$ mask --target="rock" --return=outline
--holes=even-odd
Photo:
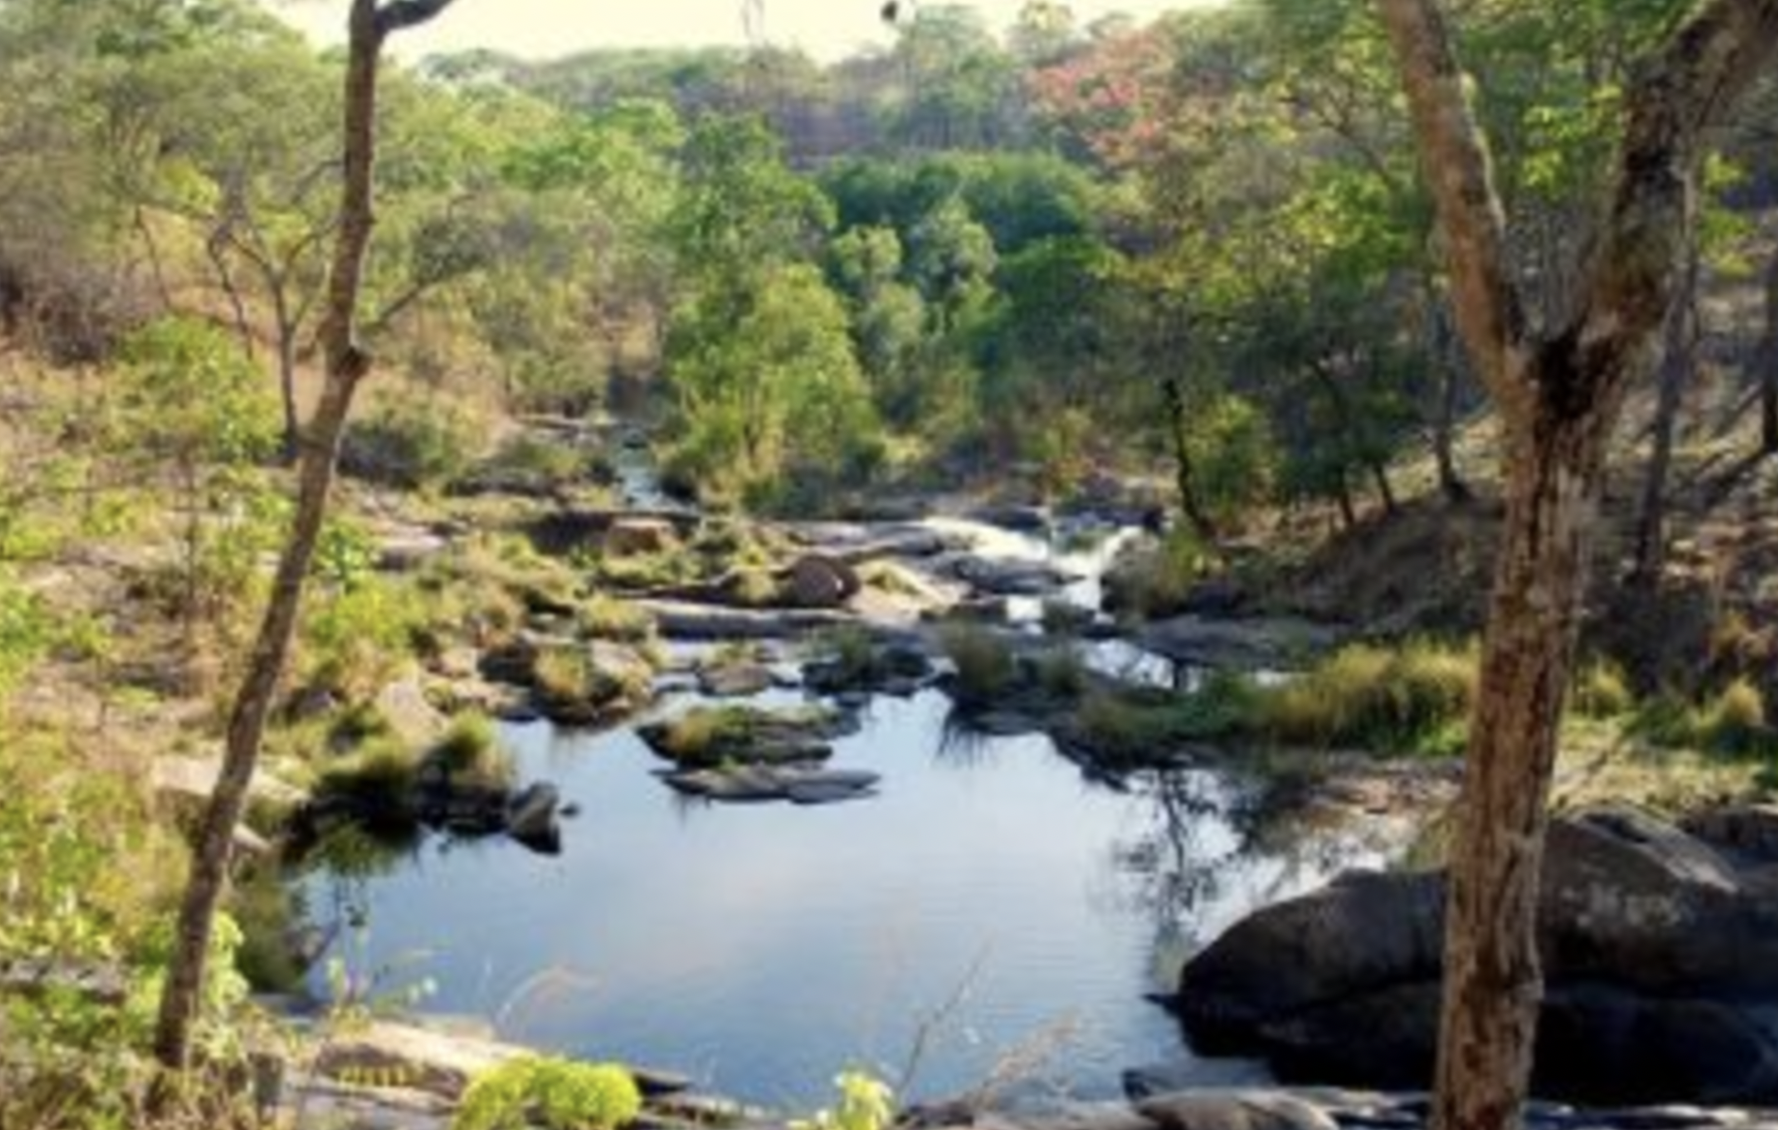
[[[1043,562],[1017,559],[1004,559],[963,556],[953,563],[952,572],[980,593],[998,597],[1017,596],[1040,597],[1054,594],[1066,584],[1079,578],[1075,575]]]
[[[1539,909],[1539,946],[1548,988],[1540,1023],[1535,1084],[1542,1095],[1595,1102],[1649,1102],[1706,1097],[1713,1102],[1778,1102],[1778,908],[1760,877],[1769,864],[1738,871],[1735,858],[1672,826],[1628,810],[1597,810],[1552,822]],[[1187,965],[1180,982],[1179,1013],[1195,1044],[1205,1053],[1262,1051],[1284,1078],[1402,1087],[1424,1080],[1432,1068],[1440,988],[1443,878],[1435,874],[1345,875],[1325,889],[1263,909],[1238,923]]]
[[[681,793],[720,802],[743,803],[786,801],[805,806],[827,804],[862,798],[873,794],[880,777],[870,772],[830,770],[803,766],[742,765],[730,768],[693,770],[663,774],[662,780]]]
[[[1041,506],[1017,505],[1006,505],[979,509],[972,514],[974,520],[1003,529],[1023,533],[1045,534],[1050,530],[1051,514]]]
[[[1146,1099],[1136,1103],[1136,1110],[1161,1130],[1338,1130],[1338,1125],[1329,1115],[1303,1100],[1279,1092],[1238,1090],[1230,1091],[1199,1090],[1183,1092]]]
[[[1387,989],[1398,984],[1438,977],[1443,943],[1443,884],[1441,875],[1349,872],[1319,891],[1269,906],[1238,922],[1186,966],[1180,982],[1178,1008],[1196,1047],[1212,1054],[1251,1047],[1257,1027],[1320,1006]]]
[[[1688,833],[1722,851],[1736,853],[1752,861],[1771,864],[1778,863],[1778,805],[1750,805],[1706,811],[1687,818],[1682,825]]]
[[[332,1034],[317,1055],[314,1071],[325,1077],[359,1085],[374,1080],[385,1086],[422,1092],[451,1100],[457,1099],[473,1077],[512,1058],[528,1054],[527,1049],[483,1039],[440,1032],[417,1026],[374,1021]]]
[[[775,685],[775,678],[771,669],[761,664],[751,662],[714,664],[700,667],[697,674],[699,691],[708,696],[719,698],[750,697],[761,693]]]
[[[154,759],[150,771],[150,784],[157,793],[196,801],[207,801],[214,790],[221,768],[221,758],[168,756]],[[307,792],[275,777],[262,768],[252,775],[248,793],[250,802],[267,804],[281,808],[296,808],[307,800]]]
[[[658,516],[624,516],[613,519],[600,540],[601,547],[606,554],[619,557],[664,553],[676,548],[679,543],[678,530],[674,522]]]
[[[784,574],[781,591],[782,601],[792,607],[810,609],[834,609],[842,606],[862,589],[862,583],[855,568],[838,558],[810,553],[798,558]]]
[[[437,534],[415,530],[392,532],[383,537],[378,547],[378,568],[382,571],[396,573],[412,572],[431,559],[449,548],[449,542]]]
[[[1339,639],[1334,629],[1291,618],[1224,620],[1188,615],[1147,624],[1136,640],[1139,647],[1176,662],[1204,666],[1255,669],[1289,669],[1301,667],[1308,659],[1333,647]]]
[[[777,712],[742,706],[696,708],[679,717],[638,727],[636,734],[660,756],[687,769],[715,768],[732,766],[790,765],[823,761],[832,756],[831,740],[856,730],[857,722],[851,715],[816,709]]]
[[[389,727],[392,734],[403,744],[416,748],[428,745],[437,739],[445,729],[446,721],[427,698],[421,680],[416,676],[410,676],[388,684],[378,693],[372,705]]]
[[[654,616],[661,636],[678,640],[740,640],[796,637],[859,624],[858,617],[841,612],[817,609],[742,609],[682,601],[640,600],[634,606]]]
[[[549,783],[540,782],[531,784],[508,800],[506,808],[506,831],[512,839],[541,854],[556,855],[561,851],[561,831],[558,817],[559,791]]]

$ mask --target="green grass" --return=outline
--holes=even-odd
[[[417,785],[420,757],[393,737],[381,737],[368,742],[352,753],[332,760],[319,769],[315,790],[318,797],[348,799],[383,810],[398,810],[406,807]]]
[[[593,596],[580,606],[579,625],[582,631],[590,637],[623,642],[640,642],[652,637],[656,626],[653,616],[631,604],[608,594],[601,593]]]
[[[455,716],[442,737],[429,752],[428,759],[446,770],[452,785],[494,788],[506,788],[512,786],[516,773],[511,755],[499,742],[495,725],[486,715],[472,711]]]
[[[1282,744],[1323,748],[1350,747],[1385,753],[1450,749],[1450,727],[1466,718],[1475,695],[1478,658],[1474,647],[1458,647],[1417,639],[1396,647],[1361,644],[1349,645],[1289,682],[1255,691],[1250,728]]]
[[[1671,695],[1660,695],[1643,703],[1629,724],[1630,732],[1661,748],[1694,750],[1727,757],[1778,757],[1778,735],[1769,722],[1762,692],[1745,677],[1736,679],[1701,702],[1693,703]]]
[[[956,669],[954,696],[959,705],[966,707],[987,705],[1014,685],[1018,674],[1014,653],[1008,641],[983,626],[959,623],[947,625],[939,632],[940,646]]]

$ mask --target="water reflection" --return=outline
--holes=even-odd
[[[566,826],[563,856],[547,860],[495,841],[467,846],[432,836],[388,854],[329,848],[302,882],[317,913],[365,917],[368,962],[425,948],[441,1011],[498,1017],[509,1035],[576,1054],[614,1056],[701,1073],[713,1085],[763,1101],[801,1103],[824,1098],[834,1069],[858,1061],[893,1074],[921,1047],[917,1091],[953,1095],[989,1080],[1003,1056],[1065,1023],[1074,1035],[1059,1062],[1069,1085],[1088,1098],[1114,1093],[1121,1068],[1183,1054],[1173,1023],[1143,997],[1169,987],[1179,954],[1258,903],[1320,882],[1331,863],[1365,859],[1363,846],[1321,851],[1340,837],[1317,832],[1296,841],[1261,820],[1239,783],[1209,772],[1134,775],[1111,787],[1088,780],[1042,736],[989,737],[956,725],[944,695],[927,691],[909,700],[876,699],[859,734],[839,741],[833,765],[883,774],[879,798],[827,808],[689,804],[651,776],[657,764],[631,733],[571,734],[534,724],[509,731],[523,774],[552,778],[582,814]],[[1225,1067],[1204,1064],[1206,1082],[1227,1078]]]

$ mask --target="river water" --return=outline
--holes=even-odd
[[[879,796],[833,807],[717,806],[682,800],[653,775],[661,765],[629,729],[581,734],[534,722],[505,730],[523,779],[550,779],[579,813],[565,823],[563,854],[544,858],[502,839],[473,842],[432,835],[400,852],[315,867],[297,881],[313,920],[356,922],[336,946],[359,977],[374,976],[385,989],[427,978],[436,985],[423,1008],[492,1019],[502,1036],[580,1056],[625,1060],[684,1071],[713,1089],[769,1104],[800,1107],[826,1098],[837,1069],[864,1065],[919,1096],[955,1095],[1007,1070],[1027,1089],[1054,1088],[1083,1099],[1114,1095],[1123,1068],[1191,1059],[1172,1019],[1146,996],[1168,991],[1183,957],[1250,909],[1320,884],[1340,868],[1380,863],[1380,848],[1355,830],[1267,825],[1236,776],[1200,770],[1143,775],[1115,784],[1091,780],[1041,736],[981,737],[959,730],[942,692],[873,700],[858,734],[838,741],[832,766],[882,774]],[[1193,1061],[1204,1083],[1259,1079],[1251,1063]],[[1090,547],[1091,575],[1072,590],[1083,603],[1097,603],[1097,569],[1110,553]],[[698,698],[681,692],[661,702],[656,715],[683,710]],[[763,703],[803,702],[800,692],[776,690]]]

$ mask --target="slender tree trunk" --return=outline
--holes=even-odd
[[[254,337],[249,316],[244,298],[235,282],[233,270],[229,265],[225,233],[219,231],[206,241],[206,251],[230,307],[231,314],[244,356],[249,362],[255,358]]]
[[[1760,453],[1764,456],[1778,455],[1778,254],[1774,254],[1768,267],[1765,284],[1765,326],[1762,339],[1754,355],[1754,363],[1758,370],[1758,384],[1760,395],[1761,442]]]
[[[1665,562],[1668,483],[1683,397],[1695,371],[1698,313],[1695,290],[1698,283],[1697,251],[1692,249],[1681,281],[1678,297],[1667,317],[1663,357],[1659,371],[1656,409],[1652,425],[1652,446],[1638,514],[1633,547],[1632,583],[1650,589],[1657,584]]]
[[[289,301],[281,279],[272,288],[277,346],[278,379],[283,419],[283,455],[286,463],[293,463],[299,458],[301,425],[297,399],[297,356],[299,327],[289,308]]]
[[[1162,393],[1168,415],[1169,430],[1175,465],[1175,483],[1180,499],[1182,514],[1198,538],[1210,549],[1217,545],[1217,532],[1198,499],[1188,434],[1188,407],[1181,379],[1175,375],[1168,375],[1161,380]]]
[[[1432,353],[1439,370],[1438,403],[1432,426],[1432,443],[1439,489],[1449,503],[1462,504],[1474,499],[1473,492],[1461,475],[1456,462],[1456,437],[1465,367],[1461,343],[1450,322],[1450,316],[1445,302],[1428,284],[1426,293],[1432,330]]]
[[[1398,502],[1388,475],[1387,467],[1383,462],[1372,460],[1368,466],[1386,514],[1394,515],[1399,511]]]
[[[1587,419],[1565,423],[1548,417],[1508,445],[1503,461],[1507,505],[1466,765],[1462,807],[1449,865],[1445,951],[1446,1006],[1442,1013],[1435,1124],[1443,1130],[1496,1130],[1516,1125],[1530,1072],[1541,983],[1535,926],[1548,797],[1584,588],[1588,534],[1599,499],[1605,445],[1598,435],[1605,422]]]
[[[381,47],[391,31],[430,19],[451,0],[353,0],[345,85],[344,154],[339,226],[328,283],[321,338],[326,358],[326,383],[303,443],[295,516],[277,570],[265,616],[230,716],[223,765],[203,823],[177,925],[175,947],[161,1001],[155,1041],[156,1057],[169,1072],[183,1072],[189,1064],[192,1030],[199,1011],[214,917],[225,887],[234,835],[242,814],[268,716],[296,626],[303,587],[323,525],[341,439],[357,387],[370,370],[370,358],[356,342],[357,309],[365,258],[374,222],[372,211],[377,77]]]
[[[1337,483],[1335,497],[1341,519],[1342,529],[1349,531],[1358,526],[1358,518],[1355,503],[1349,486],[1342,472]]]

